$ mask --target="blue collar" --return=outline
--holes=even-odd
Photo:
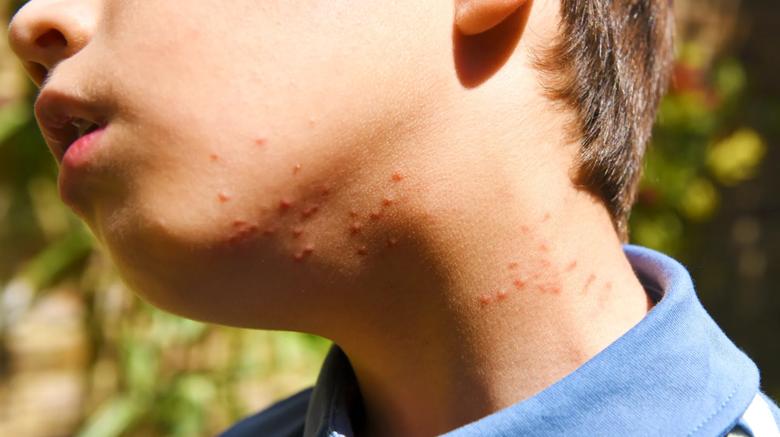
[[[691,279],[684,267],[669,257],[641,247],[625,246],[625,251],[636,273],[648,292],[662,296],[659,302],[637,326],[571,374],[533,397],[448,433],[447,437],[479,436],[550,435],[654,435],[707,436],[723,434],[733,426],[758,392],[759,378],[757,367],[724,334],[706,312],[696,297]],[[353,421],[360,420],[360,398],[357,383],[347,358],[338,347],[334,347],[327,357],[310,400],[306,417],[304,437],[351,437]]]

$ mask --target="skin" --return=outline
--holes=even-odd
[[[651,305],[625,257],[603,204],[570,183],[577,144],[568,144],[564,129],[572,115],[546,98],[531,55],[552,43],[557,27],[557,1],[343,0],[192,2],[105,0],[32,0],[14,18],[9,33],[12,46],[38,83],[47,72],[46,87],[82,97],[111,120],[85,171],[60,176],[62,198],[83,218],[111,256],[125,281],[143,298],[168,311],[199,320],[249,328],[297,330],[329,337],[345,350],[357,374],[368,415],[360,436],[432,435],[450,430],[534,395],[580,366],[642,319]],[[52,29],[63,38],[39,39]]]

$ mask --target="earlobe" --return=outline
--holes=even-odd
[[[463,35],[474,35],[482,33],[493,28],[502,22],[521,7],[531,0],[455,0],[455,26]]]

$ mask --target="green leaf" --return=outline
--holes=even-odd
[[[108,437],[119,436],[128,431],[141,416],[144,412],[144,404],[141,400],[127,396],[119,396],[109,400],[100,407],[86,424],[83,429],[78,432],[77,437]]]
[[[75,263],[81,260],[90,253],[93,247],[93,239],[87,231],[80,227],[48,246],[28,263],[14,279],[29,284],[33,289],[38,290],[51,284],[54,280]]]
[[[0,108],[0,145],[5,144],[6,140],[19,129],[31,120],[32,116],[26,101],[20,101]]]

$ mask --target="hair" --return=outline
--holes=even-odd
[[[627,239],[627,223],[641,173],[643,156],[651,133],[660,99],[667,89],[674,58],[673,47],[674,24],[672,0],[561,0],[561,31],[555,44],[538,59],[539,66],[544,73],[546,86],[551,97],[574,110],[575,117],[571,131],[574,140],[581,143],[575,169],[574,183],[601,199],[609,212],[616,230],[623,240]]]

